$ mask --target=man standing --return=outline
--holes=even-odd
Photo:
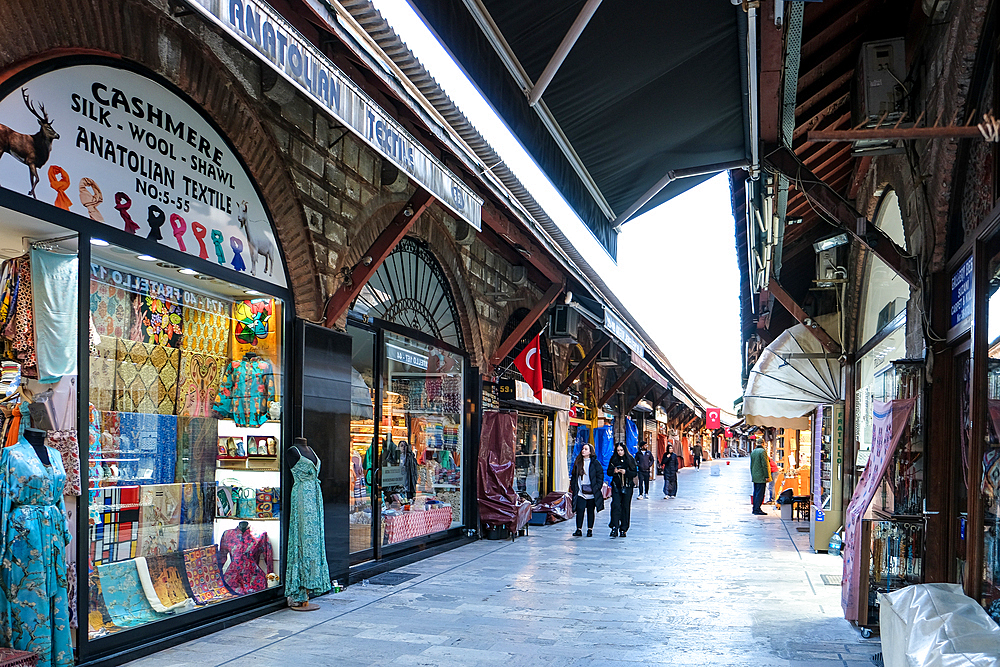
[[[693,464],[695,468],[700,470],[700,464],[702,459],[703,451],[701,444],[696,442],[692,449],[693,460]]]
[[[761,506],[763,502],[767,482],[770,476],[769,464],[769,460],[761,441],[758,441],[750,457],[750,468],[753,485],[753,509],[752,513],[755,515],[766,515],[766,512],[762,511]]]
[[[650,475],[655,459],[649,450],[645,441],[640,443],[640,451],[636,458],[639,480],[639,498],[648,498]]]

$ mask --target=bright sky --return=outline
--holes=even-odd
[[[502,158],[588,262],[597,271],[662,350],[687,383],[719,407],[730,411],[740,394],[739,277],[728,183],[724,173],[625,225],[618,241],[618,264],[614,263],[459,67],[404,0],[373,0],[374,5],[456,104]]]

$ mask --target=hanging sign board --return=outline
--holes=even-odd
[[[358,87],[326,56],[267,4],[259,0],[191,0],[191,4],[199,10],[210,20],[245,45],[268,65],[333,118],[352,130],[366,143],[424,187],[458,216],[480,231],[482,199],[452,173],[428,150]]]
[[[605,329],[640,357],[644,357],[645,349],[643,343],[639,340],[637,336],[633,335],[629,327],[616,315],[609,309],[605,307]]]
[[[74,65],[43,73],[0,100],[0,121],[9,135],[11,158],[0,159],[0,185],[63,209],[200,258],[283,287],[287,285],[279,251],[266,210],[252,182],[228,143],[194,107],[161,85],[131,70],[101,65]]]
[[[950,327],[955,327],[964,322],[972,316],[972,301],[974,273],[973,268],[973,259],[971,255],[954,273],[951,280],[951,296]]]

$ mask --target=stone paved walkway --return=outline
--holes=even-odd
[[[218,665],[383,665],[470,666],[711,665],[851,667],[872,666],[871,656],[880,650],[877,639],[865,640],[840,616],[840,587],[824,585],[820,575],[841,573],[841,558],[811,552],[807,534],[795,530],[803,523],[783,522],[772,508],[764,518],[750,515],[748,459],[735,459],[713,478],[707,465],[679,473],[679,498],[667,502],[661,493],[633,501],[632,527],[624,540],[608,538],[609,512],[599,513],[595,538],[573,538],[570,523],[531,529],[531,534],[512,543],[481,541],[400,569],[420,576],[397,586],[354,585],[339,594],[318,598],[319,612],[280,611],[129,664],[145,667],[176,667]]]

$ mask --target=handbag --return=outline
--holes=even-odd
[[[249,487],[234,487],[234,494],[236,497],[236,517],[243,519],[252,519],[257,517],[256,489]]]
[[[216,517],[236,517],[236,497],[235,495],[236,487],[225,485],[218,485],[216,495]]]
[[[585,494],[592,495],[593,492],[590,484],[585,484],[581,486],[580,491],[581,494]]]

